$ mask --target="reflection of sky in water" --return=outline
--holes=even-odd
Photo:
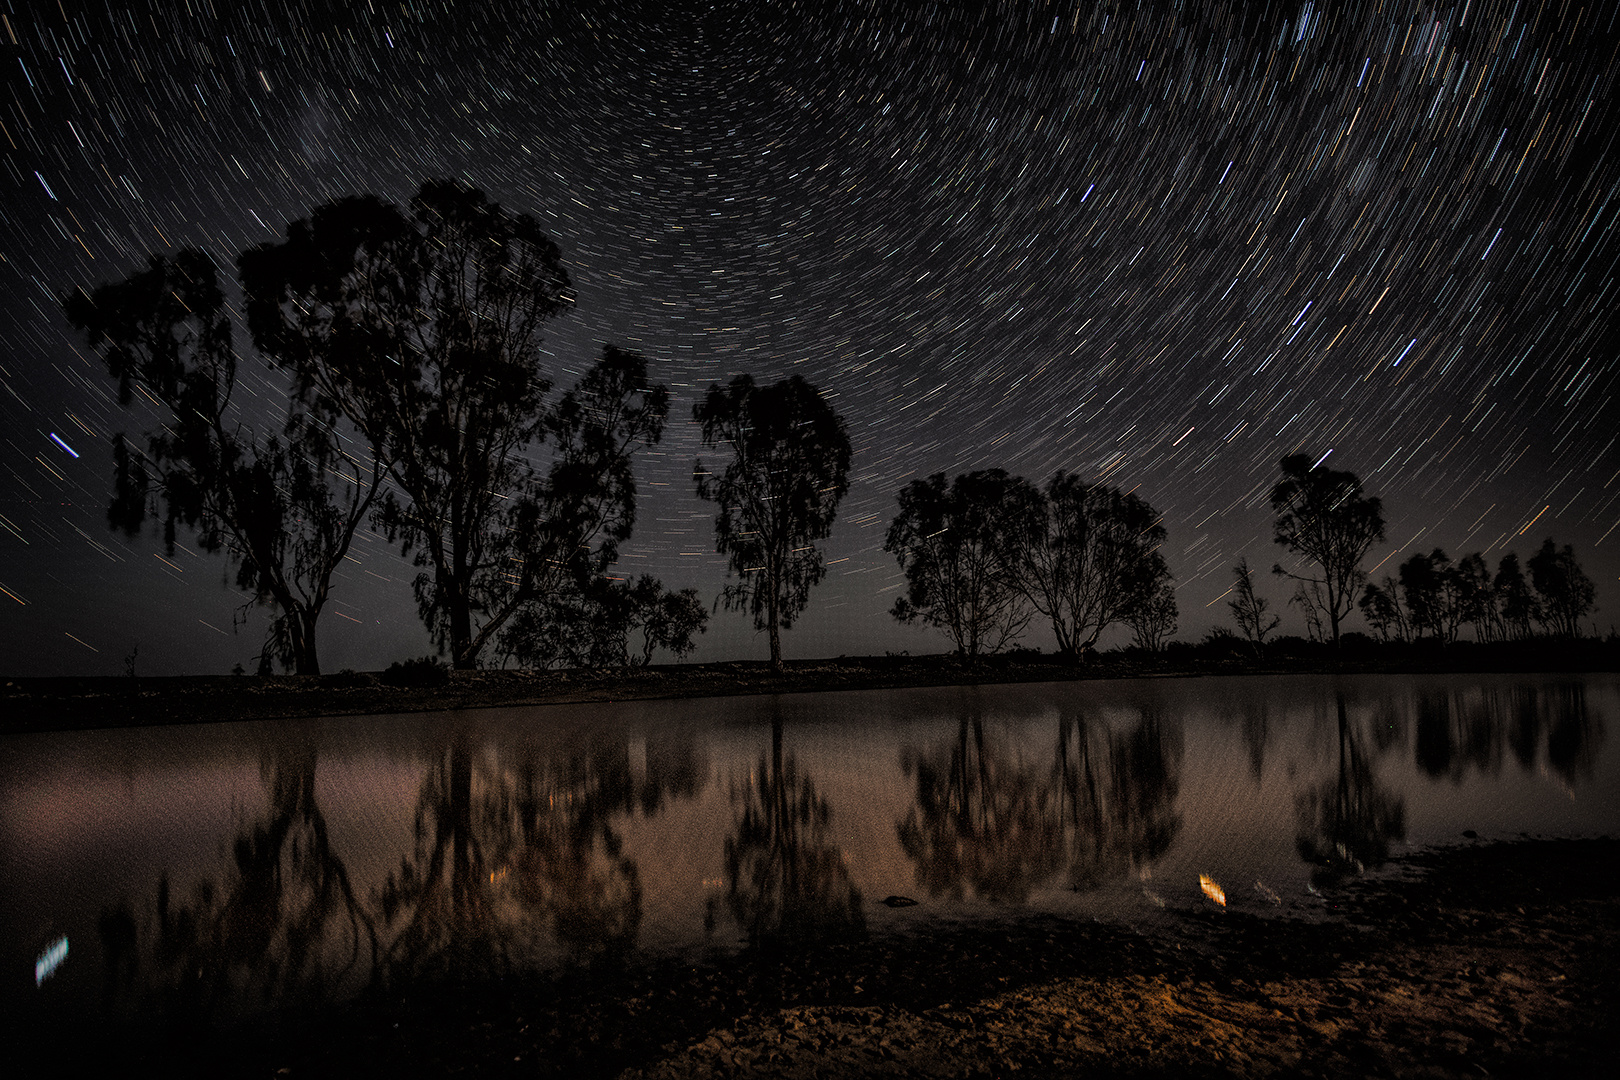
[[[32,966],[41,948],[67,934],[72,957],[38,992],[85,999],[100,991],[100,913],[123,901],[149,934],[160,876],[168,874],[176,905],[204,878],[229,891],[237,838],[265,825],[276,769],[313,761],[313,808],[360,904],[373,911],[378,889],[409,855],[429,770],[446,769],[437,798],[451,807],[450,740],[464,738],[469,883],[443,878],[444,911],[458,888],[497,935],[533,937],[514,954],[550,962],[590,946],[557,942],[593,918],[631,931],[642,949],[734,948],[745,936],[733,913],[764,908],[805,920],[855,887],[868,928],[922,928],[935,918],[992,915],[1011,906],[1145,922],[1200,903],[1199,874],[1223,884],[1230,906],[1258,912],[1314,910],[1298,834],[1312,813],[1316,850],[1353,859],[1458,839],[1465,828],[1486,836],[1612,833],[1619,824],[1617,756],[1605,731],[1617,711],[1614,677],[1450,677],[1155,680],[802,695],[776,699],[781,757],[773,761],[771,698],[742,698],[409,716],[8,737],[0,763],[0,866],[5,998],[33,991]],[[748,798],[756,808],[756,834],[741,864],[755,883],[728,881],[726,849]],[[1354,837],[1356,816],[1393,809],[1402,827],[1370,840]],[[894,912],[876,902],[893,893],[917,897],[924,906]],[[433,872],[433,817],[416,873]],[[405,919],[379,928],[384,949]],[[526,841],[514,842],[516,819],[530,822]],[[1335,685],[1343,690],[1345,727],[1340,731]]]

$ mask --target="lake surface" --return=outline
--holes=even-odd
[[[1003,917],[1032,910],[1147,925],[1204,904],[1216,886],[1232,909],[1310,918],[1324,910],[1318,890],[1411,848],[1481,836],[1613,834],[1620,825],[1620,759],[1608,735],[1620,694],[1615,675],[1168,679],[848,692],[22,735],[0,740],[0,1008],[27,1013],[148,1015],[178,1009],[234,1013],[289,999],[340,997],[373,982],[562,965],[638,953],[689,954],[845,934],[923,931],[943,919]],[[41,980],[36,963],[54,947],[58,966]],[[882,905],[891,894],[917,899],[915,908]]]

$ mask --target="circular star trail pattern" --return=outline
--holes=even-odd
[[[579,287],[576,310],[553,323],[546,346],[554,380],[566,385],[607,341],[645,353],[674,396],[669,434],[639,465],[641,516],[619,569],[716,594],[725,574],[689,473],[700,450],[689,410],[710,382],[802,374],[847,418],[855,448],[854,482],[826,551],[830,571],[787,643],[790,657],[945,648],[944,639],[895,625],[886,613],[901,578],[881,546],[897,490],[913,477],[999,466],[1041,482],[1060,468],[1136,490],[1164,514],[1185,638],[1221,622],[1233,562],[1273,563],[1267,495],[1282,455],[1301,451],[1357,473],[1386,506],[1388,539],[1367,562],[1385,574],[1414,550],[1530,554],[1547,534],[1574,544],[1609,611],[1620,598],[1620,422],[1613,322],[1620,184],[1615,148],[1618,7],[1556,2],[978,5],[251,3],[67,4],[6,6],[0,271],[0,489],[8,669],[119,672],[135,644],[143,670],[218,671],[257,652],[260,614],[237,634],[222,560],[111,534],[104,523],[112,432],[142,429],[58,311],[63,291],[127,275],[151,252],[201,245],[225,265],[325,200],[362,191],[404,201],[425,177],[458,176],[546,224]],[[325,666],[375,667],[428,650],[407,587],[414,570],[376,535],[364,535],[322,625]],[[744,616],[718,612],[697,659],[762,656]],[[276,378],[250,363],[269,403]]]

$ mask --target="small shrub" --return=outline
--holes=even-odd
[[[324,687],[338,689],[358,688],[375,685],[378,679],[370,674],[356,672],[353,668],[346,668],[337,673],[323,676],[320,682]]]
[[[381,682],[389,686],[405,688],[431,688],[446,685],[450,679],[449,669],[438,657],[426,656],[392,664],[378,677]]]
[[[1366,657],[1374,655],[1379,651],[1379,643],[1362,631],[1348,631],[1341,634],[1340,645],[1341,651],[1348,655],[1353,655],[1359,657]]]

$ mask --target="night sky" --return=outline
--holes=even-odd
[[[1381,576],[1417,550],[1532,554],[1547,535],[1572,545],[1598,587],[1600,628],[1620,613],[1620,368],[1615,355],[1620,3],[1565,2],[1011,4],[980,18],[975,4],[538,4],[183,2],[138,5],[1,0],[0,184],[0,672],[121,674],[133,648],[140,674],[221,673],[259,653],[264,614],[232,633],[238,597],[223,559],[112,533],[105,523],[113,433],[144,428],[58,310],[65,290],[116,279],[182,244],[210,249],[224,267],[327,199],[368,191],[403,203],[426,177],[455,176],[540,219],[562,250],[579,302],[548,331],[549,375],[566,386],[608,342],[644,353],[672,393],[671,424],[657,453],[639,460],[640,520],[619,567],[715,597],[726,570],[712,548],[713,507],[694,498],[692,405],[708,385],[746,371],[763,383],[797,372],[822,390],[848,423],[855,450],[852,484],[825,555],[833,566],[784,646],[788,659],[949,648],[939,633],[897,626],[887,613],[902,579],[882,543],[900,486],[923,475],[1000,466],[1041,483],[1059,467],[1136,490],[1163,513],[1185,639],[1231,621],[1222,599],[1238,557],[1267,569],[1278,559],[1267,498],[1282,455],[1301,451],[1357,473],[1386,506],[1388,540],[1365,563]],[[321,621],[323,669],[372,669],[429,651],[398,550],[366,534]],[[719,611],[693,660],[762,658],[767,648],[743,615]],[[1290,589],[1267,575],[1263,588],[1280,608]]]

